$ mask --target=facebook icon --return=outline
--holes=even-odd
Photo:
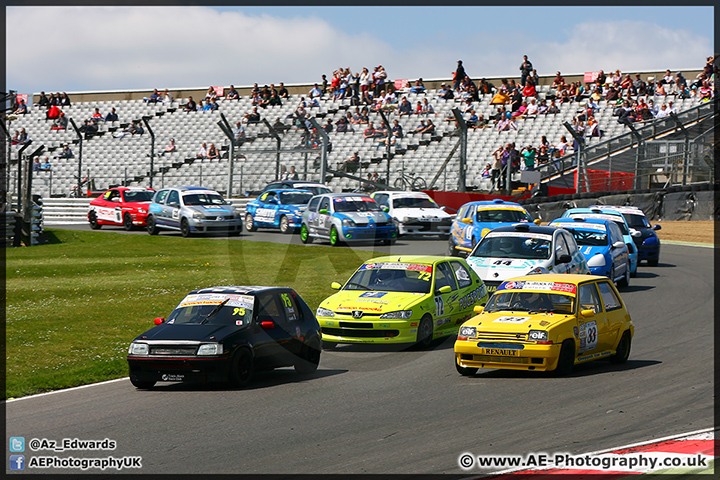
[[[25,459],[24,455],[11,455],[10,458],[10,470],[24,470],[25,464]]]

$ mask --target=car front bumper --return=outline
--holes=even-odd
[[[201,358],[197,357],[180,357],[168,358],[128,356],[130,376],[135,379],[141,381],[200,381],[204,382],[225,381],[229,379],[231,363],[231,356]]]
[[[226,232],[230,233],[242,231],[242,220],[238,218],[233,220],[203,220],[193,219],[188,222],[192,232],[203,233],[211,233]]]
[[[378,240],[389,240],[397,237],[397,230],[394,225],[387,225],[389,226],[371,227],[342,227],[342,241],[347,242],[377,241]]]
[[[370,321],[365,318],[359,319],[343,319],[318,317],[322,332],[322,340],[335,343],[414,343],[417,339],[417,331],[419,320],[386,320],[374,319]]]
[[[399,235],[442,235],[446,236],[450,234],[451,223],[449,220],[445,222],[415,221],[407,222],[398,222],[398,231]]]
[[[519,344],[515,346],[523,348],[511,350],[517,352],[517,356],[498,355],[489,350],[497,350],[478,346],[479,339],[471,339],[469,340],[456,340],[454,347],[456,363],[462,367],[542,371],[554,370],[557,366],[561,345],[557,344],[547,345]],[[501,346],[497,349],[503,350]]]

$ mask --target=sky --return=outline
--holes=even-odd
[[[701,69],[714,48],[714,10],[712,6],[569,7],[457,7],[453,6],[375,7],[45,7],[20,6],[6,8],[6,87],[19,93],[199,88],[217,85],[288,84],[319,82],[323,73],[330,78],[335,69],[348,66],[352,71],[384,65],[390,79],[448,79],[461,59],[470,77],[518,76],[522,55],[527,55],[540,75],[576,74],[588,71],[632,71]],[[43,32],[59,32],[50,38]]]

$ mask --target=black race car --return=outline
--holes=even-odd
[[[227,381],[236,386],[244,386],[251,380],[254,371],[294,365],[297,372],[305,374],[315,372],[319,363],[321,350],[320,327],[314,314],[300,296],[293,289],[281,287],[263,287],[227,286],[201,289],[190,292],[167,318],[155,318],[156,326],[134,339],[128,351],[129,375],[133,386],[143,389],[150,389],[159,381]]]

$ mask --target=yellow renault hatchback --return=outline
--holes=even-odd
[[[569,373],[575,364],[606,358],[614,363],[624,363],[629,356],[634,327],[626,307],[613,283],[607,277],[572,274],[540,274],[510,279],[502,283],[484,307],[475,307],[476,315],[461,326],[454,347],[456,368],[461,375],[473,376],[479,368],[549,371],[554,371],[560,375]]]

